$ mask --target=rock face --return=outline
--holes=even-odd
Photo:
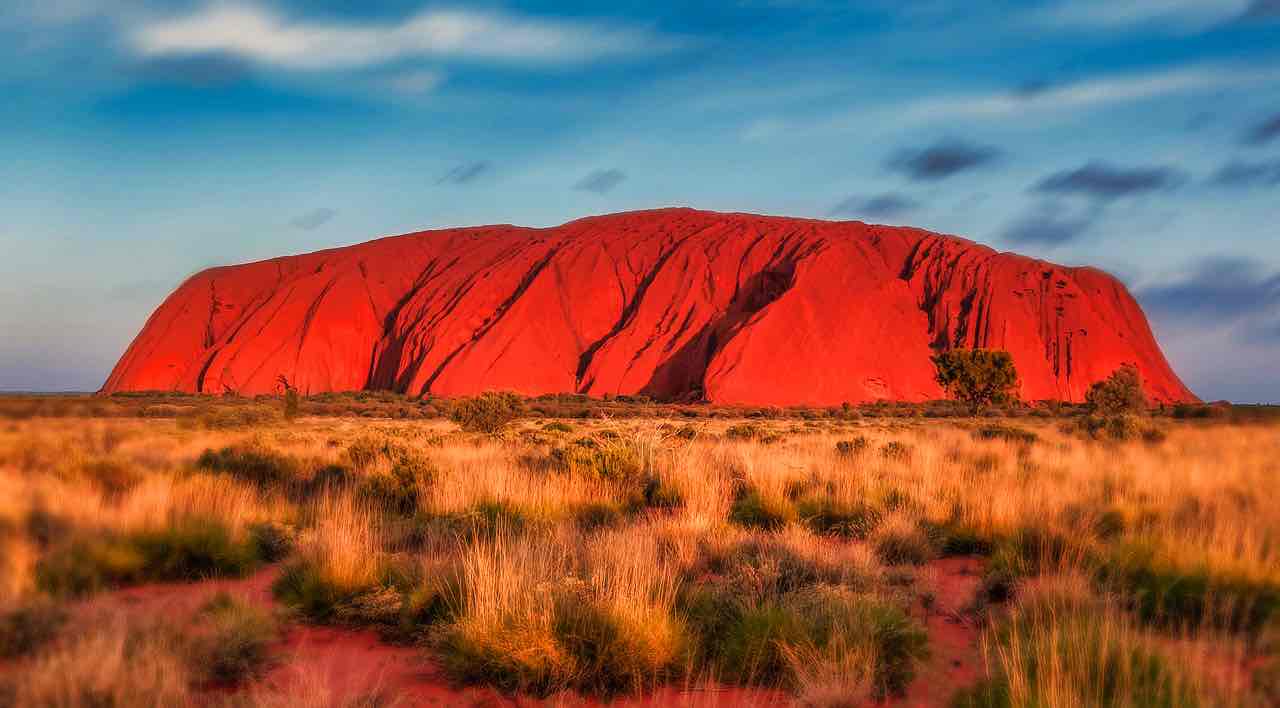
[[[886,399],[917,401],[945,397],[933,379],[931,353],[950,347],[983,347],[1010,350],[1020,373],[1022,398],[1081,401],[1089,386],[1127,362],[1140,368],[1149,398],[1162,402],[1195,401],[1162,356],[1139,306],[1115,278],[1092,268],[1066,268],[921,230],[825,221],[668,209],[587,218],[549,229],[495,226],[414,233],[332,250],[206,270],[185,281],[155,312],[109,376],[103,392],[148,390],[256,394],[277,390],[281,375],[304,393],[368,389],[451,396],[503,389],[534,395],[546,393],[643,394],[659,399],[703,399],[719,403],[832,405]]]

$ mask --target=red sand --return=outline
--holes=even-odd
[[[934,587],[936,594],[935,606],[928,609],[925,624],[929,638],[930,657],[918,669],[915,680],[909,685],[905,696],[890,699],[883,705],[909,707],[946,706],[957,690],[974,685],[988,674],[978,643],[980,632],[973,617],[966,613],[975,598],[983,568],[983,560],[975,557],[952,557],[935,560],[927,567],[936,573]]]
[[[915,401],[942,398],[929,357],[937,349],[984,346],[1011,351],[1022,378],[1022,398],[1081,401],[1089,386],[1128,362],[1140,368],[1150,399],[1159,402],[1195,401],[1165,360],[1138,305],[1118,280],[1092,268],[1066,268],[917,229],[676,209],[590,217],[547,230],[500,226],[420,232],[332,250],[204,271],[189,279],[154,313],[102,387],[104,392],[151,390],[253,394],[273,392],[281,375],[305,394],[370,388],[451,396],[504,388],[524,393],[644,394],[661,399],[699,398],[725,404],[826,405],[887,399]]]

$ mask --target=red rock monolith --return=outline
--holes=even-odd
[[[1138,366],[1152,402],[1196,401],[1167,364],[1137,303],[1118,280],[1096,269],[1063,267],[919,229],[666,208],[586,218],[548,229],[495,226],[420,232],[319,252],[203,271],[187,280],[157,309],[106,380],[103,392],[152,390],[253,395],[275,391],[282,376],[303,393],[371,389],[453,396],[503,388],[530,395],[565,392],[644,395],[667,400],[703,399],[724,404],[831,405],[884,399],[918,401],[945,397],[933,379],[932,352],[960,346],[1009,350],[1020,373],[1022,399],[1080,401],[1089,387],[1127,362]]]

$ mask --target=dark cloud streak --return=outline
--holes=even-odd
[[[1105,201],[1147,193],[1174,189],[1186,181],[1186,175],[1179,170],[1170,166],[1140,167],[1127,168],[1115,166],[1100,162],[1090,162],[1080,168],[1058,172],[1043,179],[1032,188],[1035,192],[1046,194],[1079,195]]]
[[[843,200],[832,208],[829,214],[833,216],[848,216],[878,218],[893,218],[915,211],[922,205],[917,201],[905,195],[897,193],[885,193],[868,197],[860,195],[852,195]]]
[[[455,166],[438,180],[438,184],[449,184],[462,185],[472,182],[492,171],[492,165],[487,161],[476,161]]]
[[[1054,83],[1046,79],[1032,79],[1015,86],[1012,93],[1018,98],[1029,99],[1036,97],[1046,92],[1054,87]]]
[[[299,215],[290,221],[290,225],[299,229],[309,231],[317,229],[330,221],[337,215],[337,211],[329,208],[318,208]]]
[[[1244,19],[1259,20],[1271,19],[1280,17],[1280,0],[1255,0],[1251,4],[1244,12],[1242,16]]]
[[[611,191],[624,181],[627,177],[626,173],[618,169],[595,170],[574,184],[574,190],[587,191],[599,194],[604,194]]]
[[[1242,142],[1247,145],[1259,146],[1267,144],[1278,137],[1280,137],[1280,113],[1278,113],[1264,120],[1249,130],[1243,137]]]
[[[1280,159],[1258,162],[1233,161],[1222,166],[1212,177],[1211,182],[1217,186],[1237,188],[1280,186]]]
[[[885,166],[888,170],[901,173],[915,181],[937,181],[970,170],[984,166],[998,159],[1003,153],[997,148],[955,139],[945,139],[923,148],[910,148],[897,151],[887,159]]]
[[[1212,258],[1199,262],[1186,277],[1162,285],[1146,288],[1138,292],[1139,301],[1148,309],[1161,315],[1184,320],[1212,321],[1274,311],[1280,304],[1280,272],[1268,273],[1266,267],[1257,260],[1242,258]]]
[[[1038,205],[1024,214],[1009,225],[1003,233],[1003,240],[1016,245],[1034,245],[1054,247],[1072,242],[1084,235],[1094,226],[1100,216],[1099,209],[1092,209],[1083,214],[1071,215],[1063,204],[1056,202],[1051,202]]]

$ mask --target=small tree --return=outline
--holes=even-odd
[[[523,400],[519,395],[509,392],[486,392],[478,396],[457,401],[453,406],[450,416],[451,420],[459,425],[464,431],[494,434],[499,432],[511,422],[523,416],[525,412]]]
[[[1137,367],[1131,364],[1124,364],[1110,375],[1107,379],[1094,383],[1086,394],[1086,401],[1092,414],[1108,418],[1131,414],[1137,415],[1147,413],[1148,404],[1142,389],[1142,379]]]
[[[300,412],[300,397],[296,389],[282,373],[278,378],[278,383],[283,390],[284,404],[284,415],[285,419],[291,421],[297,418]]]
[[[957,349],[940,353],[932,357],[936,372],[935,380],[955,399],[968,403],[975,414],[985,405],[1004,403],[1016,399],[1016,391],[1019,381],[1012,357],[1007,351],[980,349]]]

